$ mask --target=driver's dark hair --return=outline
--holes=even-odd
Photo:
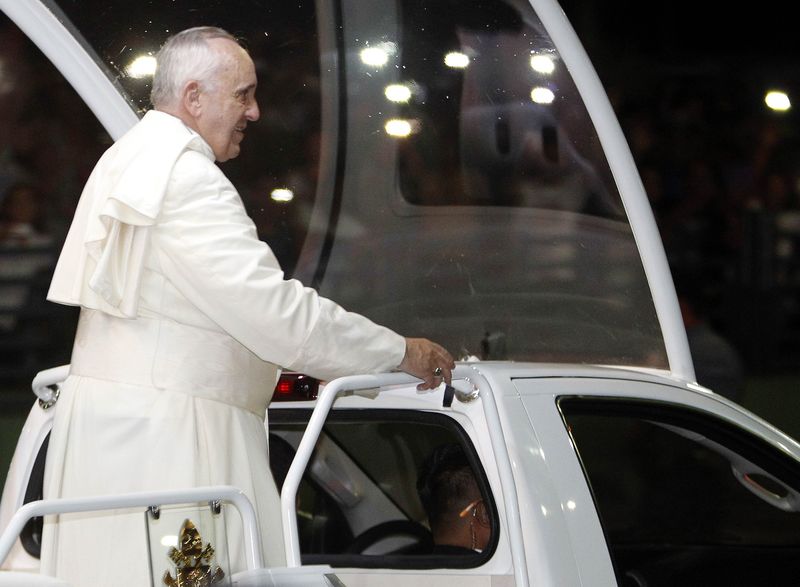
[[[455,518],[471,500],[476,488],[476,482],[473,471],[462,446],[456,442],[438,446],[421,465],[417,480],[417,489],[420,500],[427,514],[432,527],[436,526],[439,522]]]

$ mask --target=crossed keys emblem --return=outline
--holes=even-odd
[[[191,520],[187,519],[182,524],[179,535],[179,548],[172,547],[168,554],[175,567],[175,579],[169,571],[165,571],[162,583],[168,587],[209,587],[221,581],[225,575],[220,567],[212,564],[215,551],[210,543],[204,546],[201,535]]]

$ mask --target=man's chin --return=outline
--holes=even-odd
[[[240,154],[240,149],[238,145],[235,145],[230,147],[227,152],[221,157],[217,157],[215,161],[222,163],[235,158]]]

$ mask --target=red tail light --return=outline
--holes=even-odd
[[[302,401],[313,400],[317,398],[319,384],[319,380],[314,378],[300,373],[284,372],[281,375],[274,391],[272,401]]]

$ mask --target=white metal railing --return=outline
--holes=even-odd
[[[389,386],[418,383],[419,379],[403,373],[387,373],[389,374],[352,376],[335,379],[324,387],[318,397],[312,414],[284,482],[281,494],[281,506],[287,567],[301,567],[296,510],[296,497],[298,488],[331,407],[338,396],[343,392],[368,389],[380,389]],[[453,380],[465,380],[477,387],[488,426],[492,448],[497,463],[505,509],[516,587],[525,587],[529,586],[518,497],[513,476],[513,470],[495,398],[487,380],[471,365],[458,365],[453,373]]]
[[[230,486],[213,486],[181,490],[158,491],[76,498],[63,498],[30,502],[22,506],[13,516],[0,538],[0,565],[4,562],[15,542],[28,520],[40,516],[80,512],[88,512],[121,508],[144,507],[194,503],[206,501],[222,501],[230,503],[237,508],[242,517],[246,560],[248,569],[258,569],[263,568],[261,540],[255,511],[251,502],[240,489]]]

